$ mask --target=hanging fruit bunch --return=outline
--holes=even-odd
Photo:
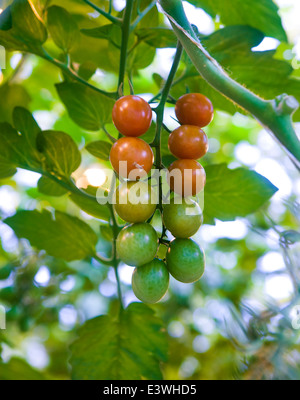
[[[189,283],[199,280],[204,272],[205,261],[203,252],[199,245],[190,238],[197,232],[202,223],[202,211],[198,203],[190,198],[204,189],[206,178],[204,169],[197,160],[204,156],[208,150],[208,139],[202,128],[208,125],[213,119],[213,107],[209,99],[201,94],[186,94],[177,101],[175,111],[177,118],[181,125],[170,134],[168,143],[170,152],[177,158],[168,168],[168,181],[171,190],[175,195],[168,204],[164,205],[162,214],[164,227],[176,238],[170,242],[159,236],[149,221],[157,208],[156,196],[148,180],[143,182],[151,170],[154,162],[154,155],[150,145],[140,138],[150,127],[152,119],[152,110],[148,103],[138,96],[133,95],[121,97],[114,105],[112,116],[113,122],[122,136],[114,144],[111,150],[110,159],[113,168],[122,182],[115,192],[114,209],[121,219],[129,223],[119,234],[116,243],[117,254],[121,261],[135,268],[132,278],[132,287],[137,298],[146,303],[156,303],[166,294],[169,284],[169,273],[180,282]],[[160,242],[169,247],[164,261],[156,258]],[[139,202],[135,201],[137,191]]]

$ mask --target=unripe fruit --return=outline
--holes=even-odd
[[[158,238],[157,234],[155,230],[150,224],[146,223],[137,223],[124,228],[119,234],[117,239],[116,244],[117,253],[120,259],[126,264],[132,266],[138,267],[147,263],[153,260],[156,255],[158,248]]]
[[[155,259],[150,262],[135,269],[132,278],[132,287],[133,291],[137,298],[145,303],[148,303],[152,304],[158,302],[166,293],[168,289],[169,285],[169,273],[163,261]]]
[[[143,222],[147,220],[152,216],[156,209],[156,196],[153,190],[149,184],[144,182],[137,182],[129,181],[121,184],[117,189],[115,195],[115,209],[117,213],[123,220],[127,222],[134,223]]]
[[[180,159],[192,159],[196,160],[202,157],[207,153],[208,149],[208,140],[207,136],[204,131],[200,128],[196,126],[187,125],[183,125],[172,132],[169,137],[168,144],[170,152],[176,157]]]
[[[170,247],[168,251],[166,259],[167,263],[167,267],[171,275],[177,280],[184,283],[191,283],[196,281],[200,279],[204,273],[205,265],[205,257],[203,251],[196,242],[190,239],[176,239],[170,243]]]
[[[150,127],[152,119],[152,112],[151,108],[147,102],[140,97],[135,95],[131,95],[122,97],[118,100],[116,102],[113,108],[112,114],[112,118],[115,125],[119,132],[125,136],[137,137],[147,132]]]
[[[165,204],[163,211],[163,217],[164,223],[167,229],[177,238],[188,238],[194,235],[199,229],[202,223],[203,219],[201,209],[198,203],[190,199],[183,199],[179,197],[175,197],[177,198],[171,199],[170,204]],[[179,202],[182,204],[175,204]]]
[[[197,126],[201,128],[206,126],[212,121],[214,113],[213,106],[210,100],[205,96],[201,94],[197,93],[189,93],[179,98],[175,106],[175,112],[180,124],[185,125],[193,125]]]

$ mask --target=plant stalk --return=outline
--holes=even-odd
[[[186,51],[199,73],[209,84],[228,98],[236,103],[251,114],[269,131],[271,131],[276,138],[284,147],[288,152],[297,167],[300,168],[300,142],[293,127],[291,116],[299,106],[297,101],[291,96],[283,95],[273,100],[265,100],[259,97],[232,79],[217,62],[207,51],[202,45],[192,28],[185,14],[181,0],[160,0],[160,3],[173,28],[174,32]]]

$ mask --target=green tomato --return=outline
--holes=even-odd
[[[171,275],[176,279],[181,282],[186,283],[191,283],[196,281],[200,279],[204,273],[205,265],[205,257],[202,249],[198,245],[197,243],[190,239],[176,239],[171,242],[166,258],[167,263],[167,267]]]
[[[126,227],[119,233],[116,244],[117,253],[120,259],[126,264],[132,266],[138,267],[147,263],[153,260],[156,255],[158,248],[158,238],[157,234],[155,230],[150,224],[146,223],[138,223]]]
[[[163,217],[164,223],[167,229],[177,238],[188,238],[194,235],[199,229],[202,223],[203,219],[201,209],[198,203],[190,199],[184,199],[177,197],[172,199],[170,203],[165,205],[163,211]],[[178,199],[183,204],[176,204]]]
[[[138,299],[145,303],[153,304],[159,301],[166,293],[168,289],[169,285],[169,273],[163,261],[158,259],[154,259],[154,260],[140,267],[135,269],[132,278],[132,288],[134,293]]]
[[[156,209],[157,202],[155,193],[151,187],[148,183],[142,182],[129,181],[121,184],[117,189],[115,193],[115,209],[117,213],[124,221],[132,223],[144,222],[152,216]]]

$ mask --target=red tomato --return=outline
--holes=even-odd
[[[110,160],[113,168],[121,177],[125,178],[129,178],[131,180],[136,180],[142,177],[147,175],[150,171],[152,167],[154,160],[154,156],[151,147],[146,142],[141,139],[132,137],[125,137],[119,139],[112,147],[110,154]]]
[[[206,176],[204,168],[197,161],[188,159],[180,159],[182,160],[177,160],[171,164],[169,168],[169,172],[167,176],[168,182],[172,191],[184,197],[193,196],[197,194],[204,189],[206,181]]]
[[[194,125],[200,127],[204,127],[208,125],[212,121],[214,113],[213,106],[210,100],[205,96],[201,94],[197,93],[189,93],[179,98],[175,106],[175,112],[177,117],[179,121],[182,125]]]
[[[140,97],[133,95],[128,95],[130,96],[125,96],[117,100],[113,108],[112,114],[112,118],[115,125],[119,132],[125,136],[133,137],[137,137],[143,135],[150,127],[152,119],[152,112],[151,108],[147,102]]]
[[[208,149],[208,140],[207,136],[204,131],[200,128],[196,126],[188,125],[183,125],[175,130],[170,134],[168,143],[170,152],[176,157],[182,159],[198,159],[202,157],[207,153]]]

